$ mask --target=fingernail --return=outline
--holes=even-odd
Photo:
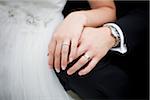
[[[47,53],[47,56],[49,56],[49,53]]]
[[[77,74],[80,76],[84,75],[80,72]]]
[[[67,73],[68,75],[72,75],[71,74],[68,70]]]
[[[62,70],[65,70],[67,68],[64,66],[62,66]]]
[[[71,58],[70,57],[69,62],[72,62],[73,60],[73,58]]]
[[[67,72],[68,75],[72,75],[73,74],[72,71],[67,71]]]
[[[56,72],[59,73],[61,71],[59,69],[55,68]]]

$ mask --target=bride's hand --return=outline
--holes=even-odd
[[[77,57],[81,56],[82,57],[70,68],[67,70],[68,75],[72,75],[74,73],[79,70],[79,75],[84,75],[90,72],[102,58],[103,57],[104,57],[109,50],[111,48],[112,48],[115,43],[115,38],[111,36],[111,30],[108,28],[107,27],[95,28],[85,27],[87,28],[84,28],[81,38],[79,42],[80,44],[77,50]],[[85,68],[81,69],[86,63],[88,63],[89,61],[89,63]],[[82,56],[80,55],[84,55]]]
[[[86,24],[86,20],[85,16],[77,12],[72,12],[74,13],[69,14],[59,26],[54,33],[52,38],[49,44],[49,65],[55,67],[55,69],[58,73],[60,70],[60,65],[64,71],[68,63],[68,59],[71,62],[74,58],[76,54],[77,45],[83,29],[85,24]]]

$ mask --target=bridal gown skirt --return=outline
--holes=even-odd
[[[47,23],[37,18],[38,19],[35,18],[31,15],[16,9],[11,9],[7,7],[0,6],[0,100],[69,100],[71,99],[67,94],[59,82],[53,70],[48,68],[48,59],[47,55],[48,49],[48,44],[52,36],[52,34],[56,26],[61,22],[63,18],[61,14],[53,14],[53,17],[49,18],[49,23]]]

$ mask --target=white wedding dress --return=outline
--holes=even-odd
[[[54,71],[48,68],[48,59],[47,55],[48,49],[48,44],[51,38],[53,32],[56,27],[63,19],[62,13],[61,13],[66,2],[66,0],[0,0],[0,100],[70,100],[71,98],[65,91],[55,74]]]

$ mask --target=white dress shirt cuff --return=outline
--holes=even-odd
[[[118,32],[120,39],[120,41],[119,46],[111,48],[110,50],[119,52],[123,54],[127,52],[127,48],[124,40],[124,36],[122,31],[120,27],[114,23],[107,23],[107,25],[113,26],[115,29],[116,27],[116,29]]]

